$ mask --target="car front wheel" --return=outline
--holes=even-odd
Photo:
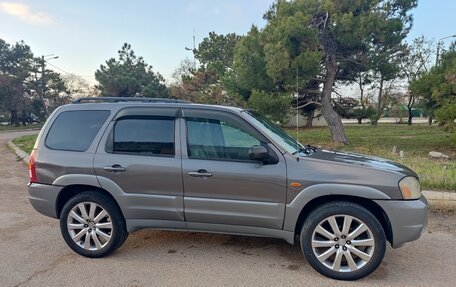
[[[349,202],[332,202],[323,205],[317,208],[307,216],[301,231],[301,247],[306,258],[311,266],[320,273],[331,278],[342,280],[355,280],[366,276],[373,272],[381,263],[385,254],[386,244],[386,239],[382,226],[374,215],[367,209],[357,204]]]

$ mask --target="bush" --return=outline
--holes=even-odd
[[[406,105],[395,105],[388,111],[387,116],[389,117],[400,118],[400,119],[408,117],[408,109]]]
[[[267,93],[263,91],[253,91],[250,97],[248,102],[249,106],[266,117],[275,122],[278,122],[282,125],[286,123],[289,117],[291,107],[291,103],[293,99],[292,95],[286,94],[275,93],[273,94]]]
[[[435,111],[435,115],[437,120],[443,125],[447,127],[450,131],[453,131],[454,127],[454,122],[456,118],[456,103],[452,103],[450,104],[446,104],[444,105],[440,108]]]
[[[354,116],[358,121],[359,125],[360,124],[362,123],[362,119],[371,118],[371,116],[375,114],[376,112],[377,111],[373,108],[369,106],[369,107],[362,109],[364,108],[360,108],[354,109]]]

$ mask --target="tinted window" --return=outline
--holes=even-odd
[[[260,141],[251,135],[240,129],[236,127],[232,126],[226,122],[221,122],[220,124],[225,142],[224,143],[226,147],[251,147],[255,145],[259,145]]]
[[[261,142],[256,138],[232,123],[224,121],[212,119],[196,118],[188,118],[187,123],[188,151],[189,158],[198,159],[242,160],[249,160],[249,150],[252,146],[261,144]]]
[[[94,138],[109,115],[110,111],[67,111],[59,114],[50,129],[45,142],[46,146],[52,149],[74,151],[86,151],[91,144]]]
[[[174,155],[174,118],[144,118],[138,119],[123,119],[116,122],[114,132],[114,152],[137,153],[155,155]]]

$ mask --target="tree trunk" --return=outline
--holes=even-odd
[[[431,125],[432,125],[433,117],[434,116],[430,115],[428,117],[428,124]]]
[[[359,83],[360,95],[360,101],[363,112],[365,110],[364,95],[364,91],[363,84],[361,76],[361,73],[359,79],[359,81],[358,85]]]
[[[325,80],[322,93],[321,102],[322,114],[326,121],[330,129],[332,136],[333,142],[338,143],[348,144],[349,143],[344,131],[343,125],[339,116],[334,110],[331,104],[331,94],[335,79],[337,66],[335,56],[327,55],[325,62],[326,62],[326,71]]]
[[[378,96],[377,110],[377,114],[372,122],[372,125],[376,127],[377,127],[379,119],[383,113],[383,106],[382,102],[383,94],[383,88],[384,80],[382,75],[380,79],[380,84]]]
[[[381,76],[380,81],[380,85],[379,89],[378,98],[377,110],[380,114],[380,112],[383,108],[382,105],[383,89],[383,85],[384,79],[383,81],[383,76]]]
[[[325,60],[326,72],[321,99],[321,103],[322,115],[325,119],[330,129],[333,141],[333,142],[347,144],[349,143],[344,131],[343,125],[339,116],[333,108],[331,102],[331,95],[333,88],[337,71],[337,63],[336,59],[337,51],[337,45],[333,35],[330,34],[326,25],[329,16],[329,12],[324,13],[316,13],[312,20],[312,25],[318,29],[318,36],[320,45],[323,46],[325,54]]]
[[[310,111],[307,115],[306,124],[306,128],[312,128],[313,124],[314,114],[315,114],[315,110]]]
[[[413,117],[412,110],[414,102],[414,98],[412,94],[410,92],[409,96],[408,105],[407,104],[408,112],[408,120],[407,124],[410,125],[412,125],[412,119]]]
[[[20,121],[24,127],[25,126],[27,125],[27,117],[25,112],[23,111],[21,114]]]
[[[20,126],[19,118],[18,117],[17,110],[10,110],[11,118],[11,124],[16,126],[16,127]]]
[[[358,83],[360,91],[360,100],[361,108],[364,115],[365,110],[364,97],[364,91],[363,84],[361,76],[361,72],[359,75],[359,81]],[[362,120],[363,118],[362,116],[358,118],[357,117],[358,124],[362,124]]]
[[[408,107],[408,120],[407,124],[410,125],[412,125],[412,117],[413,119],[412,108],[410,107]]]

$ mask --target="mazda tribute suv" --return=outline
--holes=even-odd
[[[428,205],[422,194],[417,174],[405,166],[383,159],[357,154],[327,150],[301,144],[273,123],[253,111],[234,107],[193,104],[176,100],[137,98],[84,98],[55,110],[42,128],[30,157],[30,182],[28,186],[31,204],[40,213],[60,220],[60,226],[63,239],[74,252],[87,257],[102,257],[114,251],[124,243],[129,233],[142,228],[223,233],[280,238],[291,244],[299,244],[306,259],[315,270],[328,277],[344,280],[354,280],[368,275],[378,267],[384,257],[387,241],[394,249],[419,238],[426,226]]]

